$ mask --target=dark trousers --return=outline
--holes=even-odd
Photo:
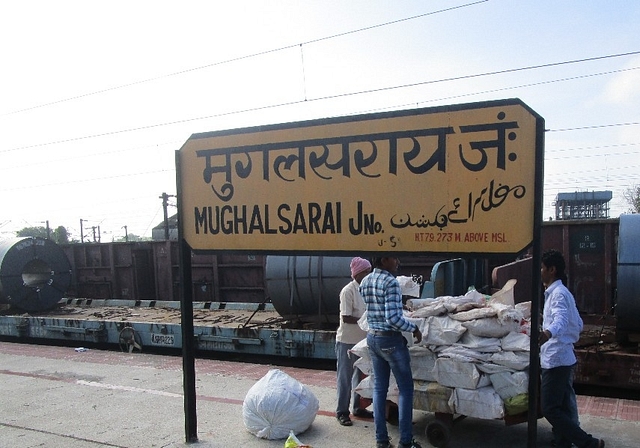
[[[599,441],[580,428],[578,417],[575,393],[573,387],[573,372],[575,365],[571,366],[563,366],[550,369],[541,369],[542,373],[541,394],[542,413],[552,426],[555,439],[558,447],[571,447],[571,443],[580,448],[597,448]]]

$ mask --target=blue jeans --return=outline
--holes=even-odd
[[[359,382],[359,370],[354,368],[354,364],[358,357],[354,354],[349,355],[348,350],[352,349],[355,344],[348,344],[336,341],[335,350],[337,361],[337,402],[336,415],[349,414],[350,401],[353,405],[354,412],[359,405],[360,396],[354,391]]]
[[[578,417],[576,397],[573,387],[573,376],[574,366],[563,366],[550,369],[541,369],[542,374],[541,395],[542,413],[552,426],[552,430],[558,447],[570,447],[572,443],[581,448],[598,447],[598,440],[580,428]]]
[[[374,385],[373,400],[375,429],[377,442],[387,442],[389,439],[385,417],[386,400],[391,371],[395,377],[399,392],[398,406],[400,441],[403,444],[409,445],[413,437],[412,427],[413,395],[414,389],[409,352],[406,339],[400,334],[396,336],[375,336],[368,333],[367,338],[368,347],[372,362],[374,377]]]

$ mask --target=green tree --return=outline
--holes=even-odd
[[[62,226],[59,226],[55,229],[47,231],[47,228],[40,226],[33,227],[26,227],[16,232],[16,237],[31,237],[50,238],[55,242],[59,244],[64,244],[69,243],[69,234],[66,228]]]
[[[61,244],[68,244],[69,242],[69,236],[70,236],[67,230],[64,226],[58,226],[53,232],[52,234],[52,238],[56,243]]]
[[[126,242],[124,241],[132,242],[151,241],[151,238],[147,237],[142,237],[132,233],[129,233],[126,238],[124,236],[114,239],[114,242]]]
[[[26,227],[16,232],[16,237],[35,237],[46,238],[48,237],[46,228],[42,226],[36,227]]]
[[[631,213],[640,213],[640,185],[633,185],[625,190],[623,193],[624,198],[630,206],[629,211]]]

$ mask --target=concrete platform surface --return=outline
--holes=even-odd
[[[97,350],[77,351],[72,347],[53,347],[0,341],[0,448],[47,447],[83,448],[100,447],[158,447],[283,448],[284,440],[260,440],[245,429],[242,416],[242,404],[247,391],[272,368],[279,368],[309,387],[320,401],[320,409],[311,427],[297,437],[303,442],[316,448],[375,447],[373,421],[354,418],[353,427],[341,427],[335,418],[335,372],[204,359],[196,359],[197,420],[198,442],[186,444],[181,357]],[[579,396],[581,425],[589,432],[604,439],[608,448],[634,448],[640,445],[640,401]],[[449,447],[527,447],[527,423],[508,427],[501,421],[467,418],[453,425]],[[425,448],[430,446],[425,435],[425,428],[435,418],[433,414],[415,410],[414,415],[414,433]],[[537,447],[551,447],[550,425],[542,418],[537,424]],[[398,441],[397,426],[387,425],[394,442]]]

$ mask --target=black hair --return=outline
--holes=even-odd
[[[565,260],[561,252],[554,249],[546,250],[542,255],[541,261],[547,268],[554,267],[556,268],[556,278],[562,280],[566,285],[566,276],[565,271],[566,267]]]

